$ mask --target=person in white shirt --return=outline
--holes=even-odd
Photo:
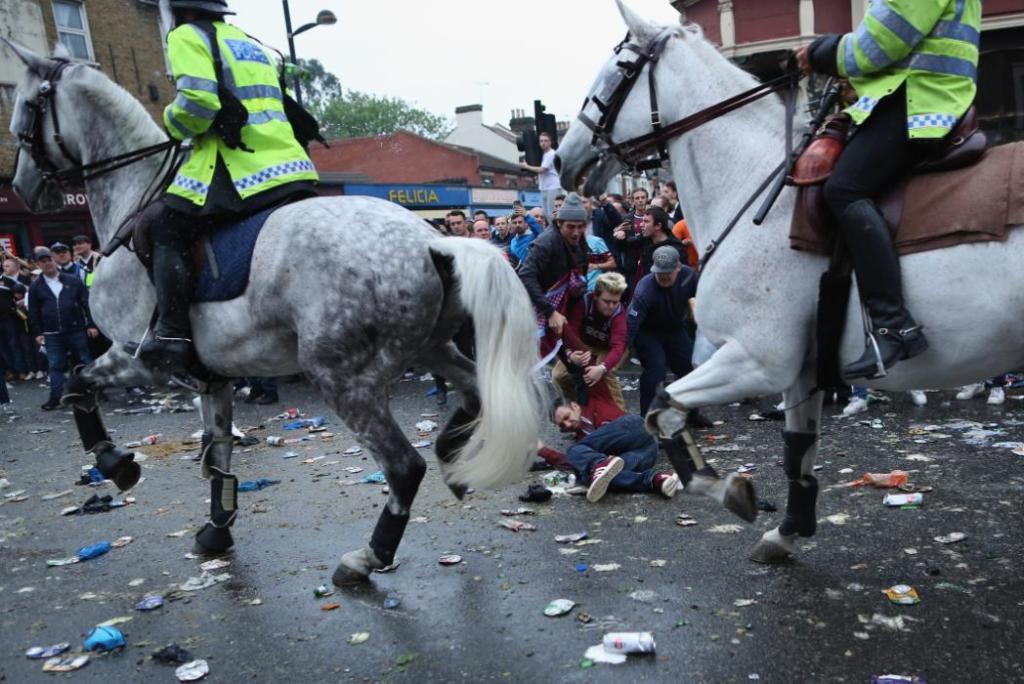
[[[549,222],[555,219],[555,198],[564,193],[560,185],[559,175],[555,168],[555,153],[550,135],[542,132],[539,136],[539,144],[542,151],[542,160],[540,166],[535,166],[522,162],[520,166],[538,175],[538,185],[542,197],[544,213]]]

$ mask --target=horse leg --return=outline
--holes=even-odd
[[[202,475],[209,480],[211,489],[210,518],[196,535],[192,553],[207,555],[214,555],[228,552],[234,544],[230,529],[237,517],[237,478],[231,471],[231,457],[233,445],[232,424],[232,383],[225,379],[209,383],[203,388],[201,410],[204,428],[201,453]]]
[[[817,440],[819,435],[823,396],[819,391],[809,396],[812,389],[811,374],[806,374],[784,393],[785,405],[794,407],[786,411],[786,425],[783,432],[784,444],[784,470],[789,481],[789,489],[785,517],[779,526],[765,533],[751,551],[751,560],[762,563],[776,563],[786,561],[796,550],[796,538],[813,536],[816,530],[816,503],[819,483],[812,473],[817,454]]]
[[[669,397],[663,393],[656,397],[646,418],[646,428],[655,438],[679,477],[684,489],[684,493],[709,497],[720,503],[728,510],[748,522],[754,522],[757,516],[756,495],[752,482],[738,473],[731,473],[723,480],[713,468],[705,462],[697,442],[686,425],[686,414],[671,407]]]
[[[425,460],[411,445],[389,411],[383,397],[368,401],[365,396],[361,399],[341,398],[335,399],[335,409],[346,421],[356,434],[359,441],[370,449],[377,463],[383,471],[390,490],[387,504],[382,510],[367,547],[344,554],[332,577],[332,582],[339,587],[366,582],[373,570],[384,568],[392,563],[408,522],[411,506],[426,470]]]
[[[122,449],[115,445],[105,427],[98,405],[98,393],[102,388],[132,384],[148,385],[152,383],[154,377],[145,367],[126,352],[113,346],[109,351],[91,364],[77,367],[71,371],[60,403],[72,407],[75,422],[85,451],[94,455],[97,469],[122,491],[128,490],[138,482],[141,472],[139,465],[134,462],[134,452]]]
[[[475,364],[450,342],[434,351],[423,355],[420,360],[424,364],[433,372],[451,379],[462,392],[463,403],[451,416],[436,440],[435,451],[443,470],[444,464],[452,462],[471,436],[473,425],[479,415],[480,409],[480,399],[476,385]],[[446,483],[454,495],[461,500],[466,492],[466,487],[460,484],[448,482],[446,478]]]

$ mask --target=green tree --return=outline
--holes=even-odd
[[[400,128],[433,140],[443,140],[453,129],[450,119],[416,107],[402,99],[347,90],[342,97],[332,97],[313,110],[327,139],[336,139],[385,135],[393,133]]]
[[[329,101],[343,97],[343,92],[340,81],[333,73],[329,72],[319,60],[315,59],[308,60],[298,59],[298,68],[304,101],[310,110],[315,113],[320,111]],[[289,86],[293,85],[289,80]]]

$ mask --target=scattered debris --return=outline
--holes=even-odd
[[[740,598],[733,601],[733,606],[738,607],[747,607],[753,605],[757,603],[757,599],[744,599]]]
[[[258,491],[263,489],[280,483],[282,480],[273,480],[265,478],[260,478],[254,481],[244,481],[238,484],[238,492],[247,492]]]
[[[918,507],[923,505],[923,493],[896,494],[887,494],[883,501],[883,505],[891,507]]]
[[[549,501],[552,497],[552,492],[543,485],[535,484],[529,486],[525,494],[518,496],[519,500],[524,502],[541,503]]]
[[[361,483],[366,484],[386,484],[386,480],[383,471],[378,470],[378,471],[363,476],[360,480]]]
[[[725,524],[714,526],[708,529],[708,532],[722,534],[734,534],[741,531],[745,528],[738,524]]]
[[[426,433],[432,432],[438,428],[438,424],[432,420],[423,420],[416,423],[415,427],[419,432]]]
[[[847,521],[851,518],[851,515],[846,513],[838,513],[832,515],[826,516],[823,520],[836,525],[845,525]]]
[[[25,656],[30,659],[46,659],[53,658],[60,655],[70,649],[70,642],[63,642],[46,647],[34,647],[30,648],[25,652]]]
[[[189,662],[192,658],[191,654],[185,649],[176,644],[172,643],[154,652],[152,656],[155,661],[164,664],[183,664]]]
[[[222,582],[226,581],[232,577],[229,573],[214,575],[204,571],[199,577],[191,577],[185,582],[178,585],[181,591],[189,592],[201,590]]]
[[[336,610],[340,608],[342,604],[335,602],[325,603],[320,606],[320,610],[326,612]]]
[[[515,520],[500,520],[499,525],[513,532],[526,531],[536,531],[538,526],[526,522]]]
[[[676,524],[683,527],[694,526],[698,524],[696,520],[691,516],[687,514],[678,514],[676,518]]]
[[[536,515],[536,512],[532,509],[521,507],[516,509],[502,509],[500,512],[501,515],[506,516],[532,515]]]
[[[314,597],[319,598],[324,598],[332,595],[336,592],[325,584],[322,584],[314,589]]]
[[[919,596],[915,588],[909,585],[903,584],[897,584],[882,591],[891,603],[899,605],[913,605],[920,602]]]
[[[463,557],[457,554],[444,554],[439,557],[438,562],[439,564],[447,566],[459,564],[463,562]]]
[[[343,455],[358,455],[362,453],[362,448],[358,446],[352,446],[343,451]]]
[[[154,610],[163,606],[164,604],[164,598],[160,595],[147,595],[134,606],[136,610],[144,612]]]
[[[866,473],[859,479],[848,483],[850,487],[872,486],[878,488],[896,488],[907,483],[909,475],[906,471],[899,470],[895,470],[889,473]]]
[[[84,641],[84,646],[85,650],[90,651],[96,650],[103,651],[108,651],[125,646],[125,640],[123,634],[116,627],[107,625],[99,625],[91,630]]]
[[[389,595],[385,597],[383,604],[384,609],[389,610],[393,610],[399,608],[401,604],[401,600],[398,596]]]
[[[45,672],[69,672],[77,670],[86,665],[91,658],[87,655],[83,654],[74,656],[52,658],[44,662],[42,669]]]
[[[934,540],[943,544],[953,544],[967,539],[967,534],[960,532],[953,532],[947,535],[942,535],[934,537]]]
[[[615,571],[621,568],[621,565],[617,563],[609,563],[605,564],[596,564],[591,567],[596,572],[608,572]]]
[[[185,682],[196,681],[203,678],[210,673],[209,666],[206,660],[201,659],[188,662],[176,668],[175,675],[179,681]]]
[[[557,617],[562,616],[568,613],[576,606],[576,602],[568,599],[557,599],[550,602],[544,609],[544,615],[551,617]]]
[[[351,635],[348,643],[351,645],[356,645],[361,644],[365,642],[369,639],[370,635],[368,632],[359,632]]]
[[[211,572],[231,566],[231,561],[229,560],[217,558],[201,563],[199,567],[203,572]]]

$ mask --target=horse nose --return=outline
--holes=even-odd
[[[554,160],[554,167],[556,172],[560,174],[561,172],[561,162],[560,157],[556,154]]]

